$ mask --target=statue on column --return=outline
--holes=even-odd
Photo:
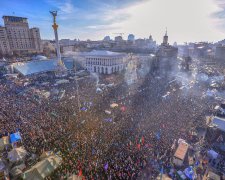
[[[63,75],[64,73],[64,76],[66,72],[66,68],[62,60],[61,59],[60,47],[58,37],[58,33],[57,28],[58,30],[58,24],[57,26],[56,21],[57,11],[50,11],[51,15],[52,13],[53,19],[53,24],[52,26],[54,31],[55,37],[56,50],[57,54],[57,67],[56,74],[59,75]]]

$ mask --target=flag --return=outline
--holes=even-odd
[[[87,108],[86,107],[82,107],[81,110],[83,111],[87,111]]]
[[[104,166],[104,168],[107,172],[108,167],[108,163],[107,162]]]
[[[79,172],[78,176],[82,176],[82,169],[80,169]]]
[[[157,141],[158,140],[160,140],[161,136],[161,131],[158,131],[156,134]]]
[[[112,122],[112,118],[107,118],[103,120],[107,121],[105,122]]]
[[[122,106],[121,109],[122,112],[125,112],[126,111],[126,107],[124,106]]]
[[[198,160],[195,164],[195,166],[199,166],[200,162]]]
[[[138,144],[137,145],[138,150],[140,150],[141,146],[142,145]]]
[[[142,146],[144,143],[144,137],[143,135],[141,139],[142,141]]]

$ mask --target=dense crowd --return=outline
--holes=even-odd
[[[156,78],[149,74],[145,78],[129,86],[120,78],[115,86],[104,90],[103,93],[96,93],[96,80],[88,77],[80,80],[78,82],[71,80],[71,83],[59,85],[55,87],[49,85],[45,86],[31,85],[26,87],[10,82],[0,83],[0,93],[1,97],[0,106],[0,132],[1,136],[19,130],[22,136],[23,144],[28,152],[39,156],[43,151],[53,151],[61,156],[63,160],[61,166],[47,179],[65,179],[73,174],[85,177],[85,179],[135,179],[140,178],[151,179],[155,179],[162,169],[164,173],[169,173],[174,168],[172,160],[176,145],[179,138],[185,139],[190,144],[193,140],[191,130],[194,130],[205,125],[204,115],[210,110],[208,100],[200,95],[202,91],[202,87],[196,84],[193,88],[186,90],[180,89],[181,85],[178,81],[168,85],[168,78]],[[46,98],[35,99],[33,91],[34,87],[37,89],[44,89],[50,91],[54,88],[65,90],[65,95],[62,99]],[[119,108],[110,108],[110,104],[114,102],[119,103]],[[168,92],[171,92],[167,98],[161,97]],[[110,110],[112,114],[107,114],[103,111]],[[45,82],[44,78],[38,81]]]

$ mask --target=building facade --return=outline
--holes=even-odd
[[[0,54],[2,55],[11,54],[10,46],[9,43],[7,35],[6,28],[4,27],[0,27]]]
[[[4,23],[6,32],[4,35],[7,40],[9,44],[10,50],[11,52],[20,54],[27,53],[38,53],[42,52],[40,33],[38,28],[35,28],[29,29],[27,18],[12,16],[3,16]]]
[[[170,45],[169,46],[168,39],[167,31],[165,35],[163,38],[163,42],[159,47],[156,53],[156,65],[158,70],[160,74],[165,75],[172,72],[173,71],[175,67],[177,62],[178,48]]]
[[[85,65],[87,70],[91,72],[103,74],[110,74],[122,71],[124,69],[125,65],[125,61],[126,55],[122,53],[118,53],[107,51],[94,51],[87,53],[85,56]]]
[[[41,41],[40,33],[39,28],[31,28],[30,31],[31,38],[32,44],[34,49],[38,51],[36,52],[42,52],[43,50],[42,44]]]

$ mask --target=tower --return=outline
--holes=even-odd
[[[152,35],[150,35],[149,38],[150,41],[153,41]]]
[[[167,30],[166,28],[166,32],[163,38],[163,45],[168,45],[168,39]]]
[[[64,64],[61,59],[60,47],[59,44],[58,37],[58,33],[57,28],[58,30],[58,24],[57,26],[56,21],[57,11],[50,11],[51,15],[52,13],[53,19],[53,25],[52,25],[54,32],[55,36],[55,40],[57,55],[57,75],[59,72],[59,76],[60,75],[64,74],[62,73],[66,71],[66,68]]]

